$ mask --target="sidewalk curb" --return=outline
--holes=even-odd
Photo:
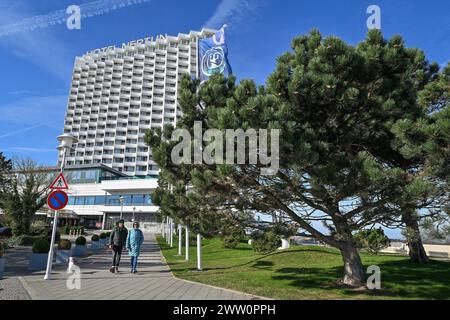
[[[23,276],[19,276],[18,279],[21,284],[29,296],[31,300],[40,300],[38,297],[38,295],[36,293],[26,281]]]

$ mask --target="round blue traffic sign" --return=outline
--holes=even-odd
[[[50,208],[54,210],[61,210],[65,208],[68,202],[68,197],[66,193],[64,191],[60,190],[56,190],[56,191],[51,192],[49,196],[48,195],[47,203]]]

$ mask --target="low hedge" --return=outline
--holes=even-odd
[[[41,239],[46,239],[50,244],[51,237],[48,238],[44,236],[34,236],[26,235],[23,235],[19,236],[13,237],[7,240],[7,244],[11,247],[20,246],[32,246],[35,242],[36,240]],[[58,241],[58,239],[55,240]]]
[[[49,252],[50,248],[50,244],[46,239],[42,238],[35,241],[32,248],[33,253],[40,254],[44,254]]]
[[[98,242],[100,238],[99,237],[97,234],[94,234],[93,236],[92,234],[91,241]]]
[[[75,242],[76,245],[82,246],[86,245],[86,238],[83,236],[81,236],[77,238]]]
[[[58,250],[70,250],[72,245],[71,241],[67,239],[61,239],[58,244]]]
[[[101,239],[105,239],[109,237],[107,235],[106,232],[103,232],[101,234],[100,232],[99,238]]]

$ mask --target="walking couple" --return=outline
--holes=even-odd
[[[113,252],[113,263],[110,272],[114,273],[119,272],[118,268],[120,263],[121,256],[124,246],[128,250],[128,254],[131,258],[131,273],[137,273],[137,266],[138,258],[140,254],[140,250],[144,240],[143,234],[139,227],[139,222],[133,222],[133,228],[129,233],[127,229],[124,225],[124,220],[121,219],[113,230],[112,230],[109,243],[109,247]]]

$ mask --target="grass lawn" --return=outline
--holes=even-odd
[[[337,284],[342,275],[343,270],[341,257],[338,251],[333,249],[315,246],[295,246],[288,250],[267,255],[261,255],[254,252],[249,245],[242,243],[235,249],[224,249],[219,239],[203,240],[203,272],[196,271],[196,246],[191,246],[190,251],[190,262],[185,262],[183,257],[177,256],[178,251],[176,247],[170,248],[162,237],[158,236],[158,241],[165,257],[173,272],[177,277],[198,282],[241,291],[252,294],[279,299],[450,299],[450,262],[434,261],[424,266],[411,264],[408,258],[403,256],[361,254],[362,260],[366,268],[370,265],[378,265],[381,269],[381,278],[382,290],[364,291],[357,291],[341,287]],[[174,247],[179,242],[174,240]]]

